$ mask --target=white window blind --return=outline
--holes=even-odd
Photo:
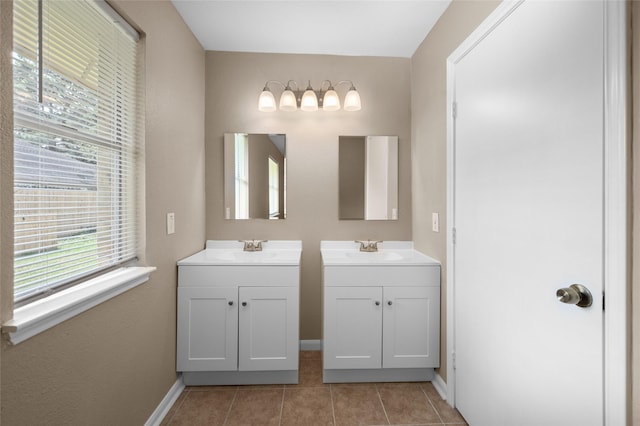
[[[141,105],[138,85],[137,34],[102,1],[14,0],[14,172],[15,234],[14,265],[15,277],[14,298],[17,303],[78,282],[83,278],[134,259],[137,253],[137,167],[141,153]]]

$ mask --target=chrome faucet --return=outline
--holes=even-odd
[[[359,240],[355,240],[356,243],[360,243],[360,248],[358,249],[362,252],[377,252],[378,250],[378,243],[382,243],[384,241],[373,241],[369,240],[365,241]]]
[[[239,240],[239,242],[244,242],[243,251],[246,251],[253,252],[258,251],[262,251],[263,247],[262,248],[262,243],[269,241],[267,240]]]

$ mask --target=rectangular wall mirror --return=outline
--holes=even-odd
[[[286,134],[268,134],[224,133],[224,218],[229,219],[285,219],[286,213]]]
[[[398,136],[339,136],[339,220],[398,220]]]

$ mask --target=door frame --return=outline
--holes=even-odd
[[[604,425],[627,425],[629,403],[627,392],[629,383],[628,336],[629,327],[627,302],[628,298],[628,156],[628,55],[627,33],[628,25],[628,6],[626,1],[604,0],[605,31],[604,86],[604,209],[604,265],[603,286],[606,296],[606,309],[604,313],[604,402]],[[447,340],[446,346],[447,370],[446,398],[449,404],[455,408],[455,300],[455,260],[453,239],[455,234],[455,205],[454,201],[455,187],[455,113],[454,109],[455,91],[455,65],[526,0],[502,2],[487,18],[447,59],[447,222],[446,248]]]

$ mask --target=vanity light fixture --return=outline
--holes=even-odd
[[[340,109],[340,100],[337,93],[330,82],[327,90],[324,95],[323,102],[323,110],[328,111],[335,111]]]
[[[325,111],[338,111],[341,107],[340,99],[331,81],[327,80],[322,82],[319,90],[313,89],[309,80],[306,90],[299,90],[298,85],[295,81],[289,80],[286,85],[279,81],[275,80],[269,80],[265,84],[258,101],[258,109],[262,112],[275,112],[278,108],[283,111],[295,111],[299,108],[303,111],[317,111],[320,107]],[[342,84],[351,84],[345,96],[344,105],[344,111],[357,111],[361,109],[361,103],[360,96],[351,80],[341,80],[334,86],[337,87]],[[277,108],[275,98],[269,87],[272,84],[278,84],[284,89],[280,97],[279,103]],[[325,83],[328,83],[327,90],[323,89]],[[295,85],[295,90],[291,89],[291,84]]]
[[[273,94],[268,87],[268,81],[264,88],[259,97],[259,110],[265,112],[271,112],[276,111],[276,103]]]
[[[281,95],[279,105],[280,110],[285,111],[295,111],[297,108],[297,99],[296,95],[290,86],[290,83],[294,83],[297,90],[297,83],[294,81],[288,81],[285,89]]]
[[[307,87],[302,96],[300,104],[300,109],[307,112],[318,111],[318,97],[315,92],[311,86],[309,81],[308,87]]]

